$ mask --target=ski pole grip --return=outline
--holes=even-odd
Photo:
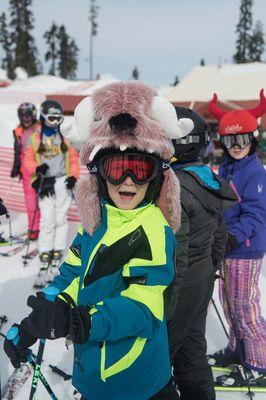
[[[54,302],[56,298],[60,292],[61,291],[57,288],[52,286],[49,286],[41,291],[45,294],[45,299],[49,301]]]
[[[13,327],[9,329],[6,336],[7,340],[11,341],[16,347],[20,338],[19,331],[17,327]]]

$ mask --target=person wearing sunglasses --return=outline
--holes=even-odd
[[[256,153],[258,142],[258,125],[257,118],[261,117],[266,111],[266,99],[262,89],[260,95],[260,103],[253,109],[226,111],[217,106],[217,95],[214,95],[209,107],[210,111],[219,121],[218,130],[226,159],[219,169],[219,175],[230,183],[237,195],[238,200],[237,205],[224,213],[228,234],[225,257],[222,270],[223,281],[220,278],[220,297],[229,327],[229,342],[227,347],[209,356],[209,364],[225,367],[230,364],[240,364],[241,359],[244,359],[247,376],[251,385],[266,386],[266,322],[261,313],[259,282],[263,257],[266,250],[266,172]],[[226,386],[246,386],[246,380],[242,369],[236,369],[230,374],[219,377],[219,384]]]
[[[27,303],[33,309],[31,314],[22,321],[20,327],[23,352],[32,338],[55,338],[70,336],[74,344],[74,357],[73,384],[81,394],[83,400],[95,399],[102,400],[150,400],[170,380],[171,370],[169,359],[166,318],[171,297],[171,284],[174,278],[174,253],[176,245],[174,233],[180,226],[179,182],[174,173],[169,167],[169,161],[174,152],[171,136],[180,137],[194,126],[186,119],[178,121],[174,108],[167,100],[156,95],[152,89],[139,82],[116,82],[99,89],[80,103],[75,112],[76,132],[84,142],[80,156],[81,163],[88,166],[89,174],[81,180],[77,188],[76,199],[81,221],[81,225],[58,275],[51,284],[60,291],[56,302],[50,303],[40,296],[30,296]],[[12,362],[18,365],[21,360],[19,350],[6,341],[5,349]]]
[[[39,275],[35,283],[36,287],[43,286],[48,267],[52,263],[54,272],[56,273],[58,265],[63,255],[66,244],[68,228],[67,219],[67,212],[70,206],[73,196],[72,191],[79,176],[78,154],[76,150],[70,146],[69,142],[64,139],[60,131],[60,125],[63,121],[63,111],[61,105],[57,102],[53,100],[46,100],[41,104],[40,111],[41,132],[36,133],[30,137],[25,152],[25,158],[27,170],[32,175],[32,186],[38,195],[39,199],[39,207],[41,212],[39,242],[38,244],[39,248],[41,267]]]
[[[25,152],[29,138],[34,133],[40,133],[40,124],[37,120],[37,110],[34,104],[25,102],[18,107],[17,113],[20,124],[13,130],[14,140],[14,156],[12,169],[10,174],[12,178],[20,177],[22,181],[25,201],[28,218],[28,238],[31,240],[35,240],[38,238],[39,230],[40,213],[37,202],[37,198],[35,190],[31,187],[31,174],[29,173],[25,164]]]

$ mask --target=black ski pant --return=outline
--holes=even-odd
[[[212,274],[206,278],[193,286],[182,288],[178,298],[176,310],[168,326],[170,356],[173,368],[173,372],[174,380],[177,385],[180,392],[180,400],[215,400],[215,394],[212,371],[207,361],[206,353],[207,345],[205,336],[206,324],[207,310],[209,302],[212,296],[214,284],[214,275]],[[155,400],[177,400],[178,396],[172,383],[170,383],[156,395],[152,398]]]

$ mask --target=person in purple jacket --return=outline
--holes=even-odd
[[[225,161],[219,169],[219,175],[230,183],[238,196],[238,203],[224,213],[228,233],[228,237],[220,284],[220,297],[229,327],[229,341],[228,346],[209,357],[209,364],[223,367],[232,364],[240,364],[240,356],[245,364],[247,377],[251,385],[266,386],[266,322],[261,314],[259,280],[263,257],[266,250],[266,171],[255,153],[258,142],[258,127],[257,118],[266,113],[266,100],[262,89],[260,95],[260,104],[253,109],[243,110],[225,111],[217,107],[217,95],[214,96],[209,108],[211,112],[219,121],[218,131],[225,154]],[[245,373],[236,368],[231,373],[218,378],[218,384],[225,386],[242,386],[246,385]]]

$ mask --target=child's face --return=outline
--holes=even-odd
[[[106,181],[109,196],[115,205],[119,208],[123,210],[131,210],[135,208],[144,200],[149,183],[146,183],[142,185],[138,185],[134,183],[132,179],[128,176],[120,185],[114,185]]]
[[[237,145],[229,149],[228,150],[228,151],[230,155],[233,159],[238,160],[242,159],[248,155],[251,147],[251,144],[248,144],[242,149],[238,146]]]

